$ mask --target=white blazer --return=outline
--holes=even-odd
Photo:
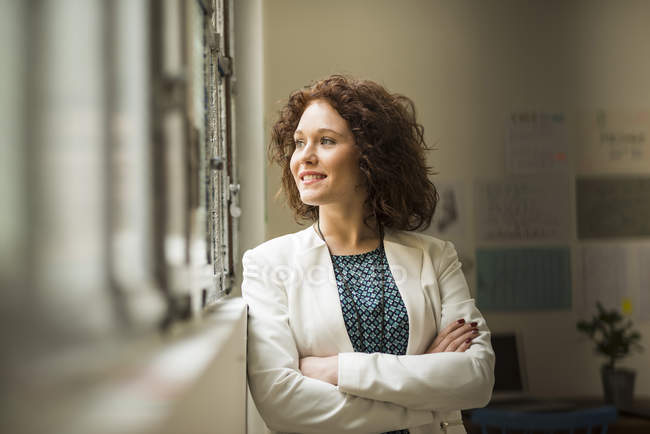
[[[244,276],[241,291],[249,307],[248,326],[248,381],[255,404],[269,428],[278,432],[330,433],[351,432],[384,432],[408,427],[411,433],[464,433],[459,409],[482,407],[490,400],[494,379],[494,355],[490,342],[490,332],[470,293],[453,243],[414,232],[386,230],[384,244],[389,266],[408,312],[409,332],[407,355],[355,353],[345,326],[328,247],[310,225],[304,230],[270,240],[246,252],[243,257]],[[450,352],[423,355],[440,329],[461,318],[478,322],[479,333],[468,350],[462,353]],[[338,386],[303,376],[299,369],[299,359],[308,356],[331,356],[337,354],[339,358]]]

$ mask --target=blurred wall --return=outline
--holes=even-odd
[[[264,193],[265,157],[264,151],[265,131],[263,120],[263,87],[264,81],[263,70],[264,49],[263,51],[262,0],[234,1],[235,76],[234,93],[236,116],[237,166],[241,188],[240,203],[242,213],[239,219],[239,250],[241,254],[264,240],[265,234],[265,197]],[[233,295],[240,295],[241,267],[240,258],[237,258],[238,268],[236,275],[238,279],[233,288]]]
[[[438,148],[428,156],[437,173],[434,182],[456,179],[465,180],[470,188],[475,177],[501,176],[504,172],[505,119],[511,109],[526,108],[563,111],[570,117],[578,108],[647,108],[650,101],[650,58],[645,54],[650,40],[650,3],[644,0],[617,2],[593,1],[438,1],[332,0],[328,1],[276,0],[262,2],[264,141],[247,144],[262,152],[278,110],[291,91],[332,73],[343,73],[378,81],[394,92],[405,94],[414,100],[428,142]],[[541,395],[600,395],[599,367],[603,360],[592,355],[591,345],[574,331],[578,313],[557,311],[485,315],[493,331],[517,330],[523,335],[531,392]],[[274,196],[280,185],[278,168],[256,166],[257,174],[266,169],[265,193],[248,189],[258,203],[265,202],[266,222],[264,240],[301,229],[294,221],[291,212]],[[627,359],[624,365],[637,369],[637,394],[650,394],[650,376],[645,369],[650,359],[650,322],[639,325],[647,352]],[[472,261],[474,253],[473,200],[470,189],[466,202],[468,216],[466,253]],[[577,246],[574,221],[570,221],[572,250]],[[474,269],[466,275],[474,292]],[[247,121],[243,113],[237,115],[240,126]],[[570,194],[573,205],[575,197],[572,183]],[[242,174],[242,189],[249,182]]]

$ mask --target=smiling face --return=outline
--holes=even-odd
[[[355,139],[347,123],[327,101],[320,99],[310,103],[304,111],[294,134],[295,148],[290,161],[290,167],[302,201],[306,204],[316,206],[336,203],[347,205],[365,200],[364,180],[359,167],[359,150],[355,143]]]

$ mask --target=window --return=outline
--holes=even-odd
[[[184,317],[195,314],[231,289],[233,273],[233,214],[237,215],[238,192],[232,156],[231,65],[229,54],[230,36],[228,3],[223,1],[168,1],[153,4],[153,49],[156,54],[153,60],[154,82],[158,83],[155,108],[154,136],[161,152],[155,152],[156,197],[166,198],[164,203],[157,203],[156,215],[164,217],[156,222],[159,270],[164,270],[159,277],[164,284],[172,308],[171,317]]]
[[[30,336],[44,336],[40,331],[78,343],[80,337],[93,339],[126,328],[151,329],[197,315],[229,292],[233,282],[239,188],[234,168],[231,75],[230,0],[59,0],[2,3],[3,39],[9,61],[1,108],[11,126],[7,131],[12,142],[2,161],[2,202],[8,205],[0,223],[0,281],[4,287],[2,303],[5,312],[16,312],[20,329]],[[42,338],[34,345],[58,347],[59,339]],[[27,343],[26,336],[15,338]]]

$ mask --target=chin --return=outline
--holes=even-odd
[[[319,206],[320,204],[319,202],[314,200],[304,199],[301,198],[301,201],[305,204],[311,206]]]
[[[313,195],[301,195],[300,197],[302,202],[307,205],[314,206],[318,206],[323,202]]]

